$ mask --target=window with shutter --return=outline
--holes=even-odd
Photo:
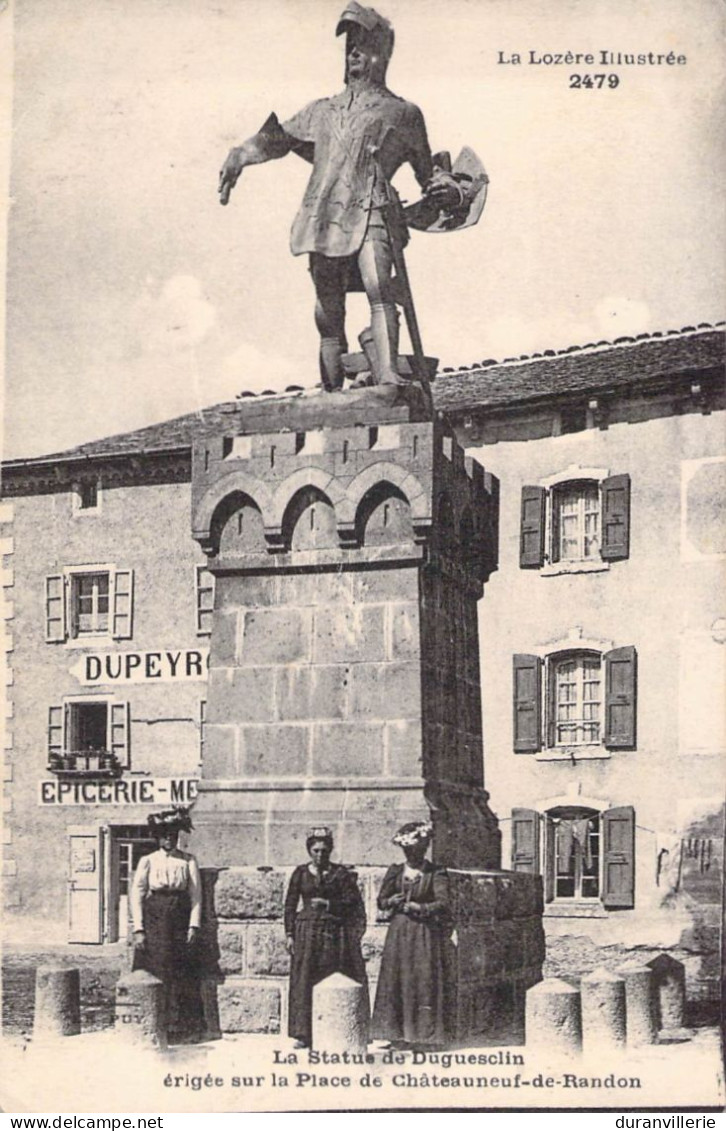
[[[133,612],[134,574],[132,569],[116,569],[111,565],[89,567],[69,567],[62,573],[47,576],[45,582],[45,637],[48,642],[65,642],[68,638],[81,640],[86,637],[111,636],[116,639],[130,639],[133,633]]]
[[[559,904],[571,910],[573,903],[602,903],[607,910],[634,906],[634,810],[628,806],[604,810],[562,803],[543,814],[543,883],[546,902],[554,904],[551,913],[555,913]]]
[[[64,721],[65,711],[64,706],[61,704],[48,707],[48,720],[47,743],[48,764],[51,768],[57,766],[64,752],[64,739],[65,725]]]
[[[195,566],[196,630],[198,635],[207,635],[211,634],[214,603],[215,577],[205,566]]]
[[[602,815],[603,849],[603,873],[602,904],[609,909],[628,909],[634,906],[635,815],[633,807],[626,806],[607,810]]]
[[[73,636],[104,634],[108,632],[111,579],[109,572],[81,572],[73,574],[70,581],[71,591],[71,630]]]
[[[112,636],[117,639],[128,639],[132,637],[133,627],[133,604],[134,574],[132,569],[126,570],[116,570],[113,579],[113,603]]]
[[[512,810],[512,834],[511,867],[514,872],[538,873],[540,869],[539,860],[540,816],[536,810],[516,808]]]
[[[575,899],[584,900],[597,898],[599,893],[600,849],[600,822],[598,812],[574,807],[548,814],[548,826],[550,826],[553,845],[553,893],[555,899]]]
[[[600,500],[597,482],[585,480],[566,483],[554,489],[552,493],[552,507],[551,556],[553,561],[582,562],[592,561],[599,557],[600,543]]]
[[[129,704],[125,702],[111,703],[110,730],[110,750],[122,767],[126,768],[130,765],[129,718]]]
[[[602,527],[601,554],[603,561],[614,561],[626,559],[629,555],[630,497],[630,475],[622,474],[605,479],[601,486]]]
[[[630,476],[626,474],[607,476],[605,469],[582,468],[583,478],[554,475],[542,481],[544,485],[526,485],[521,488],[520,567],[540,569],[547,563],[544,573],[589,572],[607,569],[609,563],[627,558],[629,553],[630,507]]]
[[[601,692],[601,658],[599,654],[585,652],[568,654],[550,659],[550,693],[548,698],[551,715],[548,721],[548,735],[551,746],[587,745],[599,743],[601,738],[602,697]]]
[[[536,655],[518,654],[513,657],[513,710],[514,752],[519,753],[532,753],[541,750],[541,709],[542,659]]]
[[[539,568],[544,564],[545,546],[545,524],[546,490],[539,486],[522,486],[521,498],[520,562],[520,568]]]
[[[46,577],[45,582],[45,638],[47,642],[65,642],[67,633],[66,622],[65,580],[63,574],[54,574]]]
[[[130,719],[128,702],[114,702],[110,696],[96,695],[85,698],[72,696],[59,705],[54,705],[48,708],[48,768],[54,772],[85,776],[116,776],[120,769],[128,768],[130,763]]]
[[[636,744],[637,655],[634,647],[629,646],[615,649],[605,654],[605,710],[604,743],[606,747],[616,749],[633,749]]]

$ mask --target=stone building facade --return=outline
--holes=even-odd
[[[33,942],[113,942],[126,934],[129,878],[139,856],[151,846],[145,820],[152,807],[190,800],[198,780],[206,691],[208,628],[205,622],[204,556],[189,536],[189,456],[172,452],[160,456],[22,462],[5,469],[3,515],[9,557],[5,577],[13,597],[6,604],[6,689],[4,854],[5,938]]]
[[[603,963],[614,969],[630,956],[646,961],[663,950],[685,963],[691,998],[718,998],[726,739],[723,703],[726,627],[723,588],[726,549],[723,366],[724,330],[706,327],[524,360],[448,377],[440,399],[470,452],[500,479],[500,558],[479,609],[487,779],[503,836],[503,856],[513,869],[543,875],[548,973],[584,973]]]

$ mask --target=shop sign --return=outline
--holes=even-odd
[[[92,652],[82,654],[70,669],[70,673],[84,686],[110,685],[162,682],[181,682],[207,680],[208,671],[209,647],[199,647],[191,649],[176,649],[120,652],[116,651]]]
[[[82,780],[44,779],[39,782],[38,804],[47,807],[89,805],[158,805],[187,804],[196,799],[198,780],[190,778],[149,778],[123,778],[108,780]]]

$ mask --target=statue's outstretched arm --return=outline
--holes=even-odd
[[[295,147],[295,139],[289,136],[282,128],[274,112],[268,118],[259,131],[241,145],[230,150],[220,173],[219,188],[220,204],[227,205],[231,192],[245,167],[283,157]]]

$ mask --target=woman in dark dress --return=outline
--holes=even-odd
[[[288,950],[291,956],[288,1034],[295,1039],[295,1047],[310,1047],[312,1036],[312,1003],[313,987],[331,974],[340,972],[365,986],[367,982],[360,942],[366,926],[365,912],[355,873],[343,866],[330,861],[333,844],[332,832],[323,826],[310,830],[306,843],[311,862],[297,867],[291,877],[285,902],[284,918]]]
[[[156,851],[141,858],[133,879],[130,901],[134,928],[134,952],[132,970],[145,970],[159,978],[164,983],[164,1002],[167,1033],[170,1040],[191,1040],[202,1036],[203,1018],[199,966],[198,939],[201,922],[201,886],[199,869],[195,857],[178,849],[179,831],[190,832],[192,827],[189,811],[181,806],[150,815],[147,820],[158,846]]]
[[[403,826],[393,838],[393,842],[401,847],[406,857],[406,863],[391,866],[385,875],[378,898],[379,909],[393,913],[384,947],[372,1022],[372,1037],[397,1045],[428,1046],[442,1045],[445,1039],[445,950],[451,929],[448,913],[448,886],[446,873],[424,858],[433,833],[430,822],[413,822]]]

